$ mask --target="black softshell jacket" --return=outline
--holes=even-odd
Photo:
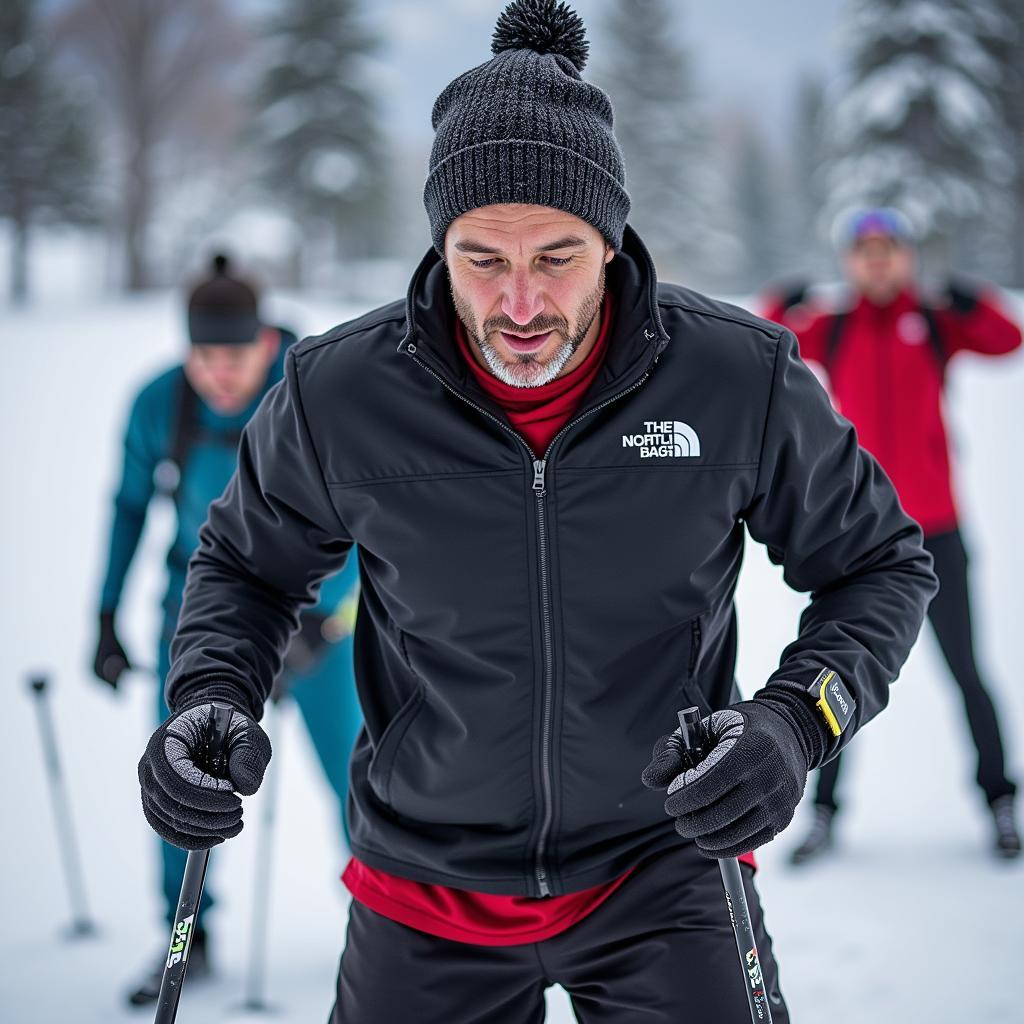
[[[171,708],[221,696],[259,716],[300,610],[357,543],[362,585],[355,639],[356,678],[366,721],[351,763],[350,821],[353,853],[373,866],[404,877],[484,892],[538,896],[576,891],[612,879],[648,854],[679,840],[657,794],[639,782],[657,736],[671,730],[679,707],[723,708],[736,700],[734,593],[747,531],[784,565],[786,581],[813,596],[773,678],[808,685],[825,665],[839,671],[858,703],[842,742],[880,710],[915,638],[935,585],[918,526],[903,513],[889,481],[800,359],[791,332],[733,307],[657,280],[640,238],[627,228],[625,246],[608,267],[615,311],[606,363],[579,411],[538,460],[473,381],[456,349],[446,266],[431,252],[417,270],[407,298],[301,343],[289,353],[285,381],[270,393],[242,436],[237,473],[212,509],[191,563],[167,687]]]

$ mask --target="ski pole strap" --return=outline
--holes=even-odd
[[[196,917],[202,896],[210,854],[209,849],[189,852],[172,929],[168,954],[162,979],[154,1024],[174,1024],[196,925]],[[214,704],[211,711],[203,749],[198,760],[209,774],[221,777],[225,776],[228,733],[232,715],[231,707]]]

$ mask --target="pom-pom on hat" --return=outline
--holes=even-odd
[[[229,273],[230,262],[225,255],[217,254],[212,259],[208,276],[195,284],[189,295],[187,311],[190,342],[194,345],[232,345],[247,344],[254,341],[261,325],[259,313],[259,298],[254,287]]]
[[[434,247],[443,254],[445,232],[452,221],[467,211],[492,204],[509,203],[537,204],[566,211],[592,224],[617,251],[621,247],[623,230],[631,203],[625,190],[622,156],[614,136],[612,107],[605,92],[580,78],[589,50],[582,19],[564,3],[556,0],[513,0],[499,16],[492,42],[493,58],[451,81],[435,102],[432,119],[435,135],[424,194]]]

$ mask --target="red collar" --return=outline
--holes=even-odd
[[[530,388],[517,388],[502,382],[477,362],[471,350],[461,321],[456,321],[456,338],[459,349],[475,380],[506,414],[512,426],[525,438],[536,455],[540,457],[556,434],[575,414],[604,362],[609,340],[612,309],[610,294],[606,292],[602,307],[599,333],[591,350],[581,364],[569,372],[542,386]]]

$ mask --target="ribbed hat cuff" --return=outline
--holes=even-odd
[[[554,144],[530,140],[501,140],[476,144],[459,150],[439,163],[430,173],[424,189],[424,198],[435,248],[443,257],[445,233],[451,222],[466,211],[494,204],[520,203],[541,205],[568,212],[593,225],[617,251],[621,249],[623,232],[630,206],[629,197],[621,184],[598,164],[574,151]]]

